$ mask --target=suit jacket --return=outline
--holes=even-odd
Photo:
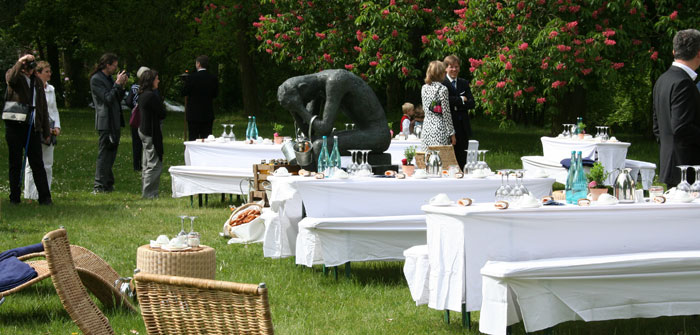
[[[211,122],[214,120],[213,105],[213,99],[218,95],[218,79],[206,70],[202,70],[189,75],[186,80],[185,84],[182,91],[182,96],[187,96],[186,116],[187,122]]]
[[[152,137],[155,149],[161,161],[163,158],[163,139],[161,130],[160,121],[165,119],[166,115],[166,110],[162,99],[157,92],[150,90],[146,90],[139,95],[138,104],[141,115],[141,120],[139,128],[140,132],[147,136]]]
[[[475,103],[474,98],[470,89],[469,82],[463,78],[457,78],[457,88],[454,87],[447,76],[446,76],[444,81],[441,83],[448,88],[449,96],[449,100],[455,131],[458,137],[464,137],[468,140],[472,136],[472,132],[469,120],[468,110],[475,108]],[[461,96],[467,97],[467,103],[463,102]]]
[[[6,82],[8,85],[7,91],[8,97],[7,101],[13,101],[22,103],[28,105],[32,105],[31,95],[32,93],[24,75],[21,72],[22,63],[18,62],[6,72]],[[36,96],[34,100],[36,104],[35,109],[34,130],[43,134],[47,137],[50,132],[47,103],[42,81],[34,75],[29,78],[33,81],[35,90],[34,91]]]
[[[118,139],[120,132],[119,128],[124,126],[124,120],[121,111],[121,101],[124,96],[124,90],[120,85],[116,84],[110,76],[105,75],[102,71],[99,71],[90,78],[90,85],[93,102],[96,113],[95,122],[95,126],[96,130],[110,130]]]
[[[653,90],[653,132],[660,144],[660,165],[659,180],[669,185],[675,185],[680,182],[680,170],[675,166],[684,164],[691,165],[700,165],[700,93],[689,75],[682,69],[672,65],[667,71],[658,78]]]

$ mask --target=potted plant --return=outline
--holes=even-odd
[[[273,123],[273,127],[274,135],[273,133],[274,139],[274,143],[277,144],[282,144],[283,140],[283,136],[280,135],[280,134],[284,128],[284,125],[277,123]]]
[[[609,174],[600,162],[595,162],[589,171],[586,177],[589,183],[588,186],[588,190],[592,197],[591,201],[596,201],[600,195],[604,193],[608,193],[608,188],[604,184],[605,179],[609,176]]]
[[[577,126],[579,131],[578,132],[578,138],[580,139],[584,139],[585,137],[585,129],[586,125],[582,122],[579,122]]]
[[[405,158],[403,159],[402,160],[402,172],[408,176],[412,176],[415,170],[415,167],[412,163],[414,156],[415,158],[416,151],[416,147],[414,146],[409,146],[404,150],[404,154]]]

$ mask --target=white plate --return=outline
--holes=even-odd
[[[276,177],[288,177],[292,175],[291,173],[281,174],[283,173],[273,173],[273,176]]]
[[[163,250],[170,251],[182,251],[191,249],[192,248],[188,246],[180,247],[176,247],[168,245],[163,245],[162,248]]]
[[[485,178],[493,174],[488,174],[484,175],[480,174],[480,175],[471,174],[467,176],[471,177],[469,178],[474,178],[481,179]]]
[[[448,206],[454,204],[454,201],[450,201],[441,203],[435,202],[429,203],[430,205],[435,206]]]
[[[616,205],[620,202],[618,201],[606,203],[602,203],[598,201],[593,201],[592,200],[591,205],[598,206],[603,206]]]
[[[691,202],[696,199],[692,198],[679,199],[671,198],[669,198],[668,197],[667,202],[676,203],[687,203]]]
[[[426,175],[415,175],[415,173],[412,177],[412,178],[417,179],[426,179],[429,177]]]

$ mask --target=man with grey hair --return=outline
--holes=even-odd
[[[133,170],[140,172],[142,169],[142,143],[138,133],[138,126],[131,125],[132,152]],[[151,70],[148,67],[142,66],[138,69],[136,83],[133,84],[127,93],[126,102],[127,106],[132,109],[132,118],[134,118],[133,114],[139,110],[134,108],[138,103],[139,91],[139,86],[138,82],[141,78],[143,73],[148,70]]]
[[[653,89],[653,131],[655,136],[660,144],[660,164],[659,181],[666,183],[668,187],[676,186],[680,181],[680,170],[677,165],[700,165],[700,93],[694,83],[698,75],[695,71],[700,65],[700,31],[693,29],[688,29],[677,32],[673,40],[673,49],[674,61],[668,70],[659,77]],[[691,174],[688,178],[689,183],[693,183],[694,179]]]

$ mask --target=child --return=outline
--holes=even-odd
[[[420,104],[415,107],[413,115],[413,119],[410,124],[410,133],[414,134],[420,138],[420,133],[422,129],[423,120],[425,115],[422,106]]]
[[[401,122],[401,129],[400,129],[402,134],[407,137],[410,133],[410,124],[414,114],[414,105],[410,103],[407,102],[402,105],[403,117],[402,115]]]

